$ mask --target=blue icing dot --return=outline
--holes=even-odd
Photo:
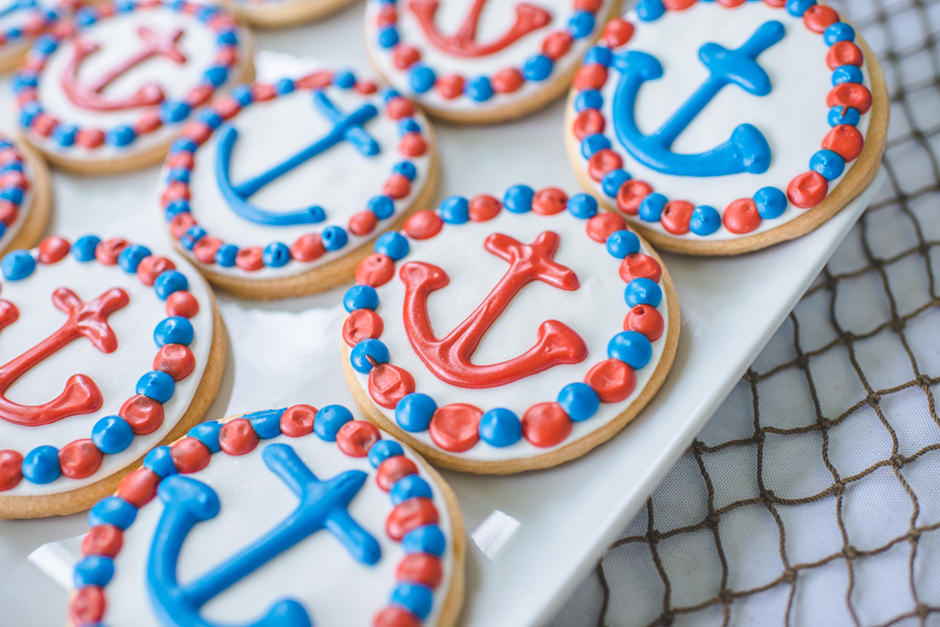
[[[640,0],[635,9],[640,20],[648,22],[654,21],[662,17],[665,12],[665,7],[662,0]]]
[[[376,364],[383,364],[389,362],[389,351],[385,344],[376,339],[365,339],[356,344],[350,352],[350,363],[355,370],[363,374],[368,374]]]
[[[295,89],[295,84],[291,79],[287,78],[282,78],[274,84],[275,91],[280,95],[292,93]]]
[[[141,261],[152,254],[149,248],[141,245],[133,244],[124,248],[120,253],[118,257],[118,265],[126,272],[131,273],[135,273]]]
[[[577,422],[586,420],[593,416],[599,408],[600,402],[598,395],[590,385],[579,382],[566,385],[558,394],[557,401],[573,421]]]
[[[663,195],[659,193],[651,193],[643,199],[638,208],[638,214],[642,220],[650,222],[657,222],[660,218],[668,199]]]
[[[368,459],[370,463],[374,468],[378,468],[382,462],[391,457],[403,455],[404,451],[401,445],[394,441],[382,439],[375,443],[368,451]]]
[[[592,90],[584,90],[577,95],[574,105],[576,111],[580,112],[586,109],[600,109],[603,104],[603,97],[599,91],[591,89]]]
[[[335,74],[333,81],[334,85],[339,87],[348,89],[354,86],[356,82],[356,77],[351,71],[345,70],[346,71],[341,71]]]
[[[406,431],[413,432],[419,432],[427,430],[432,417],[437,408],[435,401],[428,395],[421,393],[413,393],[407,395],[400,400],[395,409],[395,419],[397,424]]]
[[[246,416],[258,437],[262,439],[270,439],[281,435],[280,420],[284,412],[283,410],[266,410]]]
[[[753,198],[758,212],[762,219],[774,219],[783,214],[788,205],[788,200],[786,194],[781,190],[775,187],[768,186],[760,189],[755,193]]]
[[[71,124],[59,123],[53,132],[53,139],[59,146],[68,147],[74,145],[75,140],[78,130],[77,126]]]
[[[859,67],[852,65],[839,66],[833,73],[831,83],[834,86],[844,83],[863,83],[863,73]]]
[[[402,540],[402,548],[407,553],[425,553],[439,557],[443,555],[447,546],[447,540],[438,525],[426,525],[414,529],[406,534]]]
[[[659,285],[654,281],[645,277],[632,279],[625,289],[625,301],[631,308],[637,305],[643,304],[657,307],[660,303],[662,299],[662,291]]]
[[[844,107],[837,105],[830,109],[828,116],[828,121],[831,127],[842,125],[849,125],[856,126],[860,120],[860,113],[855,109],[851,107]]]
[[[389,492],[391,501],[393,505],[397,505],[406,500],[413,498],[432,498],[432,491],[430,485],[422,478],[418,475],[407,475],[397,481]]]
[[[600,150],[608,149],[612,146],[609,138],[602,134],[595,134],[585,137],[581,142],[581,153],[584,158],[588,159]]]
[[[134,434],[129,424],[120,416],[113,415],[101,418],[95,424],[92,429],[91,439],[97,448],[106,454],[114,454],[125,450],[133,440]]]
[[[810,169],[816,171],[829,181],[833,180],[841,176],[845,168],[845,160],[838,154],[830,150],[823,149],[816,152],[810,159]]]
[[[702,236],[707,236],[717,231],[721,226],[721,218],[719,213],[714,207],[706,205],[696,206],[693,211],[690,220],[690,230],[697,235]]]
[[[79,561],[75,566],[73,574],[73,581],[76,588],[81,588],[85,586],[105,586],[112,580],[114,573],[114,566],[113,559],[107,556],[93,555],[88,555]]]
[[[611,198],[615,198],[623,184],[632,178],[629,173],[621,169],[614,169],[605,174],[601,181],[601,187],[604,194]]]
[[[216,253],[215,258],[216,263],[223,267],[230,267],[234,266],[238,250],[237,246],[230,244],[222,244]]]
[[[336,440],[336,435],[342,426],[353,419],[352,413],[345,407],[341,405],[329,405],[322,408],[316,413],[314,421],[314,432],[323,440],[332,442]]]
[[[493,93],[493,89],[489,78],[485,76],[478,76],[467,82],[464,88],[465,94],[474,101],[481,102],[485,101],[492,97]]]
[[[401,233],[393,231],[382,234],[376,240],[374,247],[375,252],[386,255],[396,261],[400,260],[408,254],[409,250],[409,244],[407,239]]]
[[[394,587],[390,600],[392,604],[402,606],[420,619],[425,619],[430,613],[433,603],[433,593],[429,587],[420,584],[406,583],[399,583]]]
[[[326,250],[331,251],[341,249],[348,241],[348,236],[345,230],[341,227],[334,225],[325,228],[321,234],[321,240]]]
[[[609,47],[596,45],[589,49],[584,58],[584,64],[597,64],[609,67],[613,59],[613,55]]]
[[[180,101],[174,101],[169,100],[162,102],[159,108],[160,119],[166,124],[177,123],[186,119],[189,115],[191,111],[191,107],[187,103]]]
[[[161,347],[167,344],[178,344],[189,345],[192,341],[194,337],[194,330],[190,321],[184,317],[178,316],[173,316],[165,319],[158,323],[154,331],[154,339],[157,346]]]
[[[466,198],[459,196],[450,196],[441,203],[440,210],[440,215],[443,221],[450,224],[462,224],[469,221],[469,204]]]
[[[88,513],[88,518],[89,526],[93,527],[102,524],[107,524],[115,526],[123,530],[128,528],[134,521],[136,517],[137,510],[133,505],[121,498],[116,496],[111,496],[103,499],[94,505]]]
[[[424,65],[416,64],[410,69],[408,77],[410,87],[417,93],[424,93],[430,90],[434,85],[436,78],[434,71],[430,68]]]
[[[551,75],[553,68],[553,63],[551,59],[543,54],[536,54],[526,60],[523,65],[522,72],[525,79],[532,81],[543,81]]]
[[[0,263],[0,270],[7,280],[14,281],[25,278],[33,272],[36,266],[36,260],[27,250],[17,250],[6,255]]]
[[[40,484],[50,483],[60,476],[60,469],[58,457],[58,451],[54,446],[46,445],[41,445],[28,452],[24,457],[21,466],[22,473],[25,478],[33,483]]]
[[[567,27],[569,32],[574,39],[581,39],[590,35],[594,28],[595,24],[595,19],[592,13],[585,11],[575,11],[573,15],[569,18]]]
[[[796,17],[802,17],[808,8],[816,4],[816,0],[787,0],[786,7],[787,12]]]
[[[570,197],[567,203],[567,208],[571,214],[578,218],[585,219],[593,217],[598,212],[598,205],[596,200],[588,194],[580,193]]]
[[[112,146],[121,147],[128,145],[134,141],[136,137],[134,130],[129,126],[123,125],[119,125],[107,131],[105,137],[107,143]]]
[[[823,36],[825,42],[829,47],[840,41],[853,41],[856,35],[854,30],[849,24],[842,22],[838,22],[831,25],[824,31]]]
[[[281,242],[271,242],[263,249],[262,258],[264,265],[274,268],[284,267],[290,260],[290,251],[287,245]]]
[[[392,48],[398,44],[399,40],[399,35],[397,29],[394,27],[390,26],[380,30],[377,37],[377,41],[380,47],[387,49]]]
[[[511,445],[518,441],[522,435],[521,422],[514,412],[504,408],[496,408],[485,412],[481,417],[478,428],[481,439],[492,446],[497,447],[503,447]]]
[[[175,383],[170,375],[162,371],[154,370],[142,375],[138,381],[136,387],[136,393],[147,397],[162,403],[164,403],[170,399],[174,393]]]
[[[608,344],[608,356],[624,362],[636,370],[646,366],[652,357],[652,347],[650,341],[643,335],[635,331],[623,331],[614,336]]]
[[[633,232],[626,230],[618,230],[608,236],[606,243],[607,250],[613,256],[622,259],[631,254],[638,252],[640,247],[639,239]]]
[[[409,180],[413,181],[417,176],[417,169],[414,164],[408,161],[403,161],[393,165],[393,172],[400,174]]]
[[[147,468],[162,478],[176,473],[177,471],[171,455],[170,447],[164,445],[151,450],[144,458],[143,466]]]
[[[524,213],[530,211],[535,192],[531,187],[523,184],[512,185],[505,193],[503,200],[503,204],[506,209],[514,213]]]
[[[214,420],[198,424],[189,430],[187,435],[198,440],[208,448],[211,453],[218,453],[221,449],[219,436],[222,424]]]
[[[375,214],[378,219],[386,219],[392,216],[394,212],[394,202],[390,197],[383,195],[379,195],[371,197],[367,204],[367,208]]]
[[[176,270],[164,270],[156,279],[154,283],[154,291],[160,299],[165,300],[172,294],[178,291],[183,291],[188,290],[188,280],[185,275]]]
[[[366,285],[355,285],[347,290],[343,298],[343,305],[347,312],[351,312],[357,309],[377,309],[379,302],[378,294],[373,287]]]

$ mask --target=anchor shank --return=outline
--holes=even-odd
[[[669,149],[678,137],[692,122],[718,93],[727,85],[727,81],[712,74],[683,104],[662,126],[658,131],[651,135],[664,149]]]
[[[455,33],[452,38],[457,42],[464,44],[474,42],[480,16],[486,0],[474,0],[463,21]]]
[[[77,326],[68,321],[32,349],[23,353],[4,365],[0,367],[0,396],[21,376],[81,335]]]

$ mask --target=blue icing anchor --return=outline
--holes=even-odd
[[[32,9],[38,6],[37,0],[15,0],[0,10],[0,18],[6,17],[18,11],[28,9]]]
[[[285,226],[317,223],[326,220],[325,210],[317,205],[289,211],[275,211],[258,207],[250,202],[250,197],[271,182],[288,173],[300,165],[344,141],[348,141],[364,156],[374,156],[380,152],[379,142],[365,131],[363,125],[378,114],[377,108],[371,103],[364,104],[348,115],[340,111],[322,91],[314,91],[312,97],[315,107],[334,126],[327,134],[303,149],[267,170],[239,184],[234,184],[230,177],[231,155],[239,133],[233,125],[221,127],[215,162],[215,176],[222,195],[233,211],[244,219],[260,224],[272,226]]]
[[[274,443],[262,450],[262,458],[269,469],[279,477],[300,500],[295,510],[272,529],[240,551],[198,578],[181,586],[177,579],[177,565],[184,541],[193,527],[218,515],[221,505],[216,492],[200,481],[180,475],[167,476],[158,486],[158,495],[165,506],[157,525],[147,564],[147,577],[151,602],[161,622],[167,626],[190,627],[215,627],[214,623],[203,618],[200,613],[202,606],[228,588],[316,532],[325,529],[338,539],[355,559],[367,565],[377,564],[382,554],[378,542],[349,515],[348,506],[367,478],[367,473],[357,470],[346,471],[329,480],[321,481],[308,468],[290,445]],[[245,627],[311,627],[312,622],[302,604],[292,599],[282,599],[273,604],[265,615],[255,622],[245,623]]]
[[[761,132],[751,124],[741,124],[734,129],[729,140],[708,151],[696,154],[679,154],[671,151],[671,147],[677,138],[724,87],[735,84],[754,96],[766,96],[772,89],[771,79],[756,60],[761,53],[782,40],[786,28],[780,21],[768,21],[761,25],[739,49],[729,50],[716,43],[706,43],[700,47],[698,56],[709,72],[709,77],[656,132],[645,136],[636,125],[635,105],[640,87],[644,82],[661,78],[664,73],[661,63],[653,56],[642,51],[628,51],[617,55],[613,64],[622,74],[613,99],[614,122],[617,138],[634,158],[651,169],[671,175],[701,177],[720,176],[745,172],[760,174],[769,168],[771,156],[770,147]]]

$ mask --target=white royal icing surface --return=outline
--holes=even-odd
[[[569,19],[574,12],[572,0],[531,0],[532,4],[547,10],[551,16],[550,22],[545,26],[527,34],[506,48],[493,54],[481,57],[458,57],[441,50],[428,41],[413,13],[407,8],[408,0],[399,0],[397,26],[401,42],[414,46],[421,52],[421,62],[433,69],[438,77],[454,73],[461,74],[468,80],[479,75],[493,76],[499,70],[510,67],[521,69],[526,59],[540,52],[544,38],[551,32],[565,30]],[[434,88],[422,94],[417,94],[410,88],[407,71],[398,70],[393,64],[391,49],[381,49],[376,42],[377,31],[376,18],[382,3],[375,0],[368,0],[366,13],[367,35],[366,39],[370,54],[380,71],[398,90],[432,106],[453,111],[478,111],[523,101],[544,89],[578,64],[593,40],[593,35],[575,40],[567,54],[555,61],[552,73],[545,81],[525,81],[520,89],[508,94],[496,94],[484,102],[477,102],[463,95],[452,99],[443,98]],[[515,7],[524,0],[487,0],[480,15],[476,40],[483,43],[499,39],[512,24],[515,17]],[[459,2],[440,1],[433,21],[444,34],[453,34],[464,20],[472,0]],[[594,33],[603,26],[603,20],[610,9],[612,0],[604,0],[595,15],[596,21]]]
[[[77,262],[70,252],[67,257],[52,265],[39,264],[31,275],[19,281],[2,281],[0,297],[13,303],[19,310],[19,319],[0,332],[0,358],[5,364],[47,337],[66,321],[67,315],[55,308],[51,301],[52,292],[59,287],[70,288],[84,302],[89,302],[113,286],[124,289],[129,297],[128,305],[110,314],[107,319],[118,340],[118,349],[110,354],[100,352],[84,337],[74,340],[24,374],[6,392],[5,397],[20,404],[39,404],[47,402],[59,394],[70,376],[81,373],[91,377],[101,391],[104,405],[92,414],[72,416],[51,424],[31,427],[14,424],[0,419],[0,438],[3,448],[10,448],[24,455],[39,445],[52,445],[59,448],[77,439],[90,438],[93,426],[102,416],[117,415],[122,404],[135,394],[137,379],[153,369],[153,361],[159,349],[152,338],[156,325],[167,316],[164,302],[134,274],[125,273],[119,266],[105,266],[96,261]],[[154,252],[171,258],[189,282],[189,289],[200,305],[199,312],[190,319],[196,333],[190,347],[197,366],[188,377],[176,383],[173,396],[164,404],[165,420],[154,433],[135,437],[129,447],[120,453],[105,455],[98,471],[86,479],[72,479],[62,476],[48,484],[36,484],[24,478],[4,495],[17,496],[53,494],[81,488],[117,472],[152,448],[174,428],[191,403],[206,366],[213,334],[213,315],[209,292],[204,281],[180,256],[162,251]]]
[[[265,466],[260,452],[273,441],[290,445],[318,479],[329,479],[346,470],[363,470],[370,475],[347,508],[352,517],[381,544],[382,559],[370,567],[355,560],[329,531],[319,530],[217,596],[203,607],[202,616],[209,621],[238,625],[263,615],[274,602],[288,597],[302,602],[315,625],[370,625],[375,613],[386,605],[396,582],[394,572],[405,551],[385,533],[385,520],[392,507],[389,494],[378,488],[374,470],[366,458],[347,457],[336,445],[311,434],[301,438],[280,437],[262,442],[250,453],[235,457],[216,452],[207,468],[187,476],[207,484],[218,494],[221,507],[217,518],[197,524],[185,540],[179,562],[178,579],[185,584],[207,572],[281,522],[298,505],[298,498]],[[159,625],[148,597],[146,578],[147,558],[157,522],[165,508],[158,497],[139,510],[134,523],[124,532],[123,548],[114,560],[115,576],[106,588],[107,606],[103,621],[116,627]],[[409,453],[433,491],[433,501],[440,515],[439,525],[449,543],[441,561],[444,577],[435,592],[433,608],[425,624],[433,625],[437,621],[453,575],[453,537],[447,505],[437,485],[428,477],[425,465]]]
[[[29,183],[29,189],[24,191],[22,202],[19,204],[17,216],[13,223],[7,226],[2,236],[0,236],[0,251],[5,251],[7,247],[21,229],[23,225],[33,208],[33,202],[35,197],[34,186],[40,183],[33,178],[33,173],[29,163],[26,159],[19,145],[14,142],[13,149],[22,157],[23,173]]]
[[[787,28],[785,38],[760,54],[757,61],[768,74],[774,87],[768,96],[756,97],[735,86],[724,87],[677,139],[671,149],[678,153],[698,153],[725,142],[738,124],[752,123],[764,135],[771,149],[771,165],[764,174],[745,173],[714,177],[690,177],[669,175],[652,170],[632,158],[615,137],[612,101],[620,75],[614,68],[601,91],[604,98],[603,112],[608,124],[604,134],[611,138],[615,151],[624,158],[624,169],[636,179],[643,180],[671,200],[688,200],[694,204],[714,206],[721,214],[734,199],[747,198],[766,185],[785,191],[792,178],[808,170],[810,159],[830,129],[827,118],[826,96],[832,88],[831,72],[826,63],[828,48],[821,35],[808,30],[801,19],[792,17],[786,10],[769,7],[762,2],[750,2],[730,10],[712,2],[698,2],[685,11],[670,11],[652,23],[641,22],[633,11],[625,18],[637,27],[631,40],[621,50],[640,50],[655,56],[663,66],[663,77],[643,83],[635,107],[638,129],[648,134],[661,126],[709,75],[706,68],[698,59],[698,50],[704,43],[715,42],[729,49],[739,48],[763,23],[778,19]],[[749,236],[777,227],[807,212],[790,204],[779,218],[762,221],[757,229],[741,236],[722,227],[712,235],[703,237],[690,233],[685,239],[726,240]],[[626,216],[647,228],[674,237],[658,222],[641,221],[637,216]],[[870,115],[863,115],[857,128],[865,135]],[[596,194],[612,203],[596,182],[592,185]],[[578,147],[578,163],[585,172],[588,165]],[[867,67],[862,67],[866,86],[871,88]],[[830,194],[842,177],[829,183]]]
[[[538,403],[555,401],[559,391],[569,383],[582,381],[590,368],[607,358],[607,346],[612,337],[623,330],[623,320],[630,309],[624,299],[625,283],[618,273],[621,260],[608,253],[605,246],[590,239],[585,232],[586,221],[572,217],[567,211],[551,216],[516,214],[504,209],[493,220],[446,226],[440,235],[424,241],[410,240],[411,251],[398,265],[412,260],[436,264],[448,274],[451,283],[428,297],[429,318],[436,337],[443,337],[475,309],[507,271],[508,263],[483,249],[484,239],[493,232],[504,233],[530,245],[538,234],[549,229],[561,237],[554,261],[575,270],[581,287],[573,292],[557,289],[537,280],[526,285],[491,327],[471,357],[474,364],[496,363],[519,356],[534,344],[538,327],[543,321],[553,319],[568,325],[584,340],[589,353],[581,363],[561,365],[503,386],[485,389],[466,389],[447,384],[430,372],[413,349],[404,329],[402,316],[404,287],[398,276],[377,289],[384,330],[379,338],[389,349],[391,365],[402,367],[414,376],[416,391],[432,396],[438,407],[453,403],[470,403],[484,411],[501,407],[510,409],[521,419],[528,408]],[[624,411],[646,386],[662,357],[667,330],[652,346],[652,358],[646,366],[636,371],[636,389],[625,401],[601,404],[597,414],[582,422],[574,422],[570,437],[552,448],[535,447],[524,438],[505,448],[494,447],[481,440],[467,452],[453,454],[469,460],[494,461],[529,457],[546,453],[573,442],[601,428]],[[669,330],[668,296],[664,290],[658,310]],[[428,431],[408,434],[436,449]],[[356,373],[360,385],[368,392],[368,375]],[[375,405],[394,424],[394,410]]]
[[[203,73],[211,66],[217,53],[216,34],[196,17],[161,6],[157,6],[101,19],[89,27],[79,29],[78,36],[101,45],[99,50],[86,58],[80,66],[77,75],[80,81],[91,82],[141,48],[141,40],[137,33],[139,26],[146,26],[163,35],[181,27],[185,31],[176,44],[188,61],[182,65],[160,56],[152,57],[123,74],[105,89],[106,95],[128,96],[145,83],[155,81],[162,87],[167,100],[180,100],[202,80]],[[77,106],[70,101],[61,86],[62,72],[74,55],[76,39],[74,35],[63,42],[49,58],[39,78],[38,100],[47,113],[67,123],[106,129],[122,124],[133,125],[145,108],[134,108],[118,111],[94,111]],[[166,142],[178,133],[182,124],[165,124],[154,132],[137,137],[131,145],[121,148],[104,145],[93,150],[84,149],[76,145],[65,149],[50,139],[31,135],[31,140],[49,150],[88,160],[112,158],[130,152],[140,152]],[[247,33],[239,31],[239,62],[230,68],[228,82],[216,89],[219,94],[238,82],[248,61],[242,44]]]
[[[344,113],[350,113],[370,101],[379,109],[379,114],[363,125],[365,131],[379,142],[381,151],[375,156],[363,156],[349,141],[342,141],[269,184],[251,197],[253,205],[272,210],[295,210],[306,206],[319,205],[326,211],[326,220],[320,223],[284,226],[272,226],[255,223],[236,214],[223,198],[215,177],[215,162],[220,131],[216,131],[197,151],[190,181],[192,216],[211,235],[238,246],[264,246],[273,241],[290,243],[303,234],[323,231],[327,226],[336,225],[346,230],[349,242],[339,250],[327,252],[312,262],[292,261],[280,268],[266,267],[252,273],[237,267],[210,266],[213,272],[251,280],[299,274],[352,252],[384,230],[407,210],[427,184],[433,146],[428,136],[429,122],[420,112],[414,115],[428,144],[428,150],[421,157],[407,157],[398,151],[399,137],[397,121],[385,116],[380,94],[364,96],[351,89],[331,87],[324,91],[333,104]],[[227,122],[238,130],[238,138],[231,157],[231,180],[236,183],[259,174],[327,134],[333,125],[315,109],[310,90],[301,89],[266,102],[253,103]],[[396,201],[394,216],[379,221],[374,230],[363,236],[354,235],[347,226],[350,216],[366,209],[369,199],[382,193],[383,184],[392,174],[393,165],[403,160],[411,160],[418,172],[408,196]]]

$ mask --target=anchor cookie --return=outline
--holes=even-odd
[[[18,120],[22,135],[59,167],[86,173],[108,173],[131,170],[158,163],[187,120],[213,97],[253,74],[249,33],[237,27],[234,18],[217,7],[184,2],[143,0],[110,4],[99,4],[78,10],[73,20],[56,24],[49,32],[38,39],[12,82],[19,110]]]
[[[298,78],[240,86],[197,115],[171,150],[164,168],[160,203],[172,237],[179,247],[215,285],[243,297],[264,299],[311,294],[351,280],[357,263],[371,251],[368,245],[379,233],[399,225],[412,208],[428,204],[436,186],[437,162],[429,123],[414,105],[392,89],[381,88],[346,71],[320,71]]]
[[[226,7],[242,20],[253,26],[261,28],[276,28],[296,25],[320,19],[350,4],[351,0],[225,0]]]
[[[155,445],[179,436],[198,419],[216,394],[225,360],[224,330],[207,285],[179,255],[155,255],[147,247],[117,238],[104,240],[89,234],[72,243],[58,236],[45,238],[36,249],[11,251],[1,262],[0,335],[3,339],[0,370],[0,518],[30,518],[82,511],[113,490],[120,476]]]
[[[574,81],[566,118],[567,149],[580,182],[609,208],[617,209],[653,243],[665,249],[691,254],[728,255],[755,250],[808,233],[827,221],[868,186],[876,175],[885,144],[888,110],[884,79],[876,59],[855,31],[834,9],[809,0],[782,2],[728,2],[641,0],[633,12],[606,25],[600,42],[588,51]]]
[[[679,334],[679,310],[669,274],[654,251],[628,228],[619,214],[598,209],[597,201],[587,193],[568,196],[557,188],[534,189],[516,184],[499,199],[489,195],[447,197],[436,211],[424,210],[408,218],[402,231],[379,236],[374,253],[358,266],[355,283],[342,300],[348,315],[343,326],[345,377],[359,405],[370,419],[402,438],[436,464],[460,471],[503,474],[552,466],[581,455],[616,434],[646,405],[662,384],[672,364]]]
[[[424,108],[435,116],[458,122],[494,122],[524,115],[541,107],[560,95],[566,90],[581,57],[598,35],[603,24],[620,9],[620,0],[468,0],[450,3],[432,0],[368,0],[366,16],[366,34],[368,51],[375,67],[393,86],[419,101]]]
[[[18,141],[0,132],[0,253],[19,248],[31,247],[37,243],[48,222],[51,213],[52,191],[49,173],[43,161],[35,152]]]
[[[68,17],[81,3],[76,0],[8,0],[0,8],[0,72],[12,71],[19,65],[34,39],[58,21]]]
[[[90,530],[82,541],[82,557],[74,570],[75,591],[69,603],[68,620],[75,627],[103,624],[124,625],[349,625],[406,626],[455,624],[463,599],[464,526],[452,491],[437,474],[410,450],[339,404],[316,409],[306,404],[198,424],[183,438],[149,452],[140,468],[123,478],[115,494],[101,501],[89,511]]]

